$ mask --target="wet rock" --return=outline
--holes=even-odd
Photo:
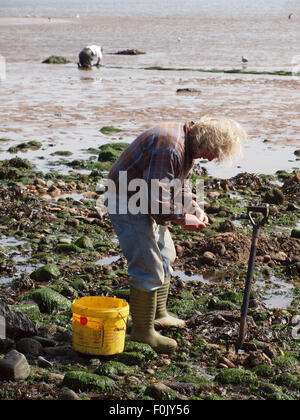
[[[232,369],[228,368],[216,375],[215,380],[218,383],[225,385],[234,385],[253,386],[257,386],[258,382],[258,378],[256,374],[252,372],[238,368],[234,368]]]
[[[82,236],[73,243],[80,248],[85,249],[93,249],[93,241],[87,236]]]
[[[176,90],[176,93],[181,94],[187,94],[191,93],[194,94],[198,94],[202,93],[201,90],[200,90],[193,88],[180,88]]]
[[[287,254],[281,251],[273,255],[273,260],[284,263],[287,259],[288,258]]]
[[[45,368],[49,368],[53,366],[53,363],[50,362],[43,357],[41,356],[39,356],[37,362],[39,367]]]
[[[95,372],[96,374],[103,375],[109,377],[113,379],[117,379],[120,376],[131,374],[134,372],[134,369],[122,363],[115,361],[110,361],[103,363]]]
[[[37,303],[41,312],[51,314],[53,311],[58,309],[67,311],[71,309],[71,302],[66,298],[55,291],[49,288],[43,288],[35,290],[28,296]]]
[[[218,232],[232,232],[236,231],[236,227],[233,222],[229,220],[224,220],[226,221],[221,222],[218,228]]]
[[[140,51],[136,49],[127,49],[125,50],[121,50],[115,53],[117,55],[136,55],[147,54],[144,52]]]
[[[12,380],[14,381],[19,380],[23,380],[27,379],[30,373],[30,367],[25,356],[17,351],[13,350],[6,354],[5,356],[0,362],[0,380]]]
[[[42,63],[51,64],[66,64],[71,62],[65,58],[66,57],[52,55],[43,61],[42,62]]]
[[[215,254],[209,251],[205,251],[201,257],[201,262],[205,264],[208,264],[213,265],[214,262],[216,258]]]
[[[39,282],[46,282],[60,278],[61,274],[57,266],[53,265],[54,264],[50,264],[39,268],[32,272],[30,276],[33,279]]]
[[[70,389],[66,388],[63,388],[61,392],[59,393],[58,398],[60,400],[64,400],[68,401],[81,400],[81,399],[75,392]]]
[[[71,354],[73,350],[71,346],[66,345],[66,346],[47,347],[46,346],[43,350],[44,354],[54,357],[62,356],[66,356],[67,354],[71,352]]]
[[[15,349],[15,341],[7,338],[8,339],[0,339],[0,354],[5,354],[14,349]]]
[[[271,204],[283,204],[285,200],[285,197],[283,193],[277,188],[273,188],[266,193],[264,199],[265,202]]]
[[[291,237],[294,238],[300,239],[300,229],[296,228],[294,228],[291,232]]]
[[[97,374],[88,373],[80,371],[70,371],[65,374],[63,381],[63,385],[64,385],[76,391],[81,390],[81,391],[96,390],[101,393],[112,393],[115,387],[115,382],[111,379],[105,376],[95,375]]]
[[[18,351],[26,355],[30,355],[37,356],[41,354],[43,348],[41,344],[37,341],[31,338],[23,338],[18,341],[16,345]]]
[[[271,366],[272,364],[272,362],[270,358],[261,350],[256,350],[258,351],[250,352],[250,353],[246,360],[245,359],[244,365],[249,367],[252,368],[256,367],[263,364],[266,365]]]
[[[197,386],[193,383],[178,382],[170,380],[166,380],[162,383],[168,387],[172,389],[182,395],[190,396],[194,393],[195,393]]]
[[[224,356],[219,359],[219,363],[224,364],[226,367],[230,368],[234,368],[236,367],[235,364],[225,357]]]
[[[105,144],[101,146],[100,145],[99,152],[98,161],[101,162],[108,162],[112,163],[115,162],[122,153],[129,145],[128,143],[115,143],[113,144]]]
[[[33,336],[37,334],[37,330],[35,324],[24,314],[13,310],[8,306],[2,302],[0,302],[0,316],[5,317],[6,327],[6,337],[13,339],[17,339],[25,337],[29,337]]]
[[[300,157],[300,149],[298,149],[294,151],[294,155],[297,157]]]
[[[188,399],[184,396],[180,394],[164,384],[165,383],[154,383],[149,385],[146,389],[145,394],[155,399],[156,400],[175,400],[180,399],[178,400]]]
[[[263,352],[271,359],[275,358],[278,354],[277,350],[272,346],[271,345],[267,345],[263,347]]]

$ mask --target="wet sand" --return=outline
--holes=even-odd
[[[197,18],[162,17],[158,19],[108,16],[104,18],[58,16],[49,20],[45,16],[2,18],[0,51],[7,61],[6,82],[0,82],[1,120],[0,137],[9,138],[10,142],[1,145],[1,158],[6,157],[7,148],[21,141],[39,140],[44,144],[44,157],[51,162],[53,150],[73,150],[72,160],[82,156],[82,149],[116,140],[130,142],[143,130],[162,121],[190,121],[206,113],[221,114],[238,120],[249,133],[250,139],[245,151],[245,158],[231,169],[217,168],[213,163],[206,166],[214,176],[228,177],[242,171],[274,173],[278,169],[300,168],[293,151],[299,147],[300,77],[295,76],[287,77],[261,75],[198,73],[194,71],[172,71],[144,70],[150,66],[171,66],[175,68],[213,68],[224,69],[241,68],[240,57],[246,51],[251,51],[251,59],[246,70],[291,70],[291,51],[284,49],[286,38],[291,36],[290,47],[298,45],[295,22],[288,26],[285,20],[275,16],[271,22],[285,33],[278,39],[269,39],[265,16],[255,20],[249,15],[243,23],[237,17],[223,16],[210,17],[211,21]],[[76,65],[77,55],[83,46],[91,41],[91,28],[93,28],[93,41],[104,45],[104,67],[88,72],[79,72]],[[47,65],[40,62],[51,55],[62,55],[72,62],[66,65]],[[102,135],[99,131],[104,125],[113,125],[123,130],[122,135],[111,137]],[[147,53],[139,56],[121,56],[112,54],[126,48],[136,48]],[[189,88],[201,91],[196,94],[180,95],[176,91],[181,88]],[[256,40],[267,41],[267,46],[251,45],[255,33]],[[251,26],[251,31],[246,35],[242,29],[246,25]],[[262,61],[263,49],[268,49],[268,58]],[[37,164],[46,164],[32,156]],[[229,36],[232,45],[225,45]],[[238,36],[229,35],[235,31]]]

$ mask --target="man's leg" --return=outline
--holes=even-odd
[[[115,231],[118,236],[120,245],[128,263],[128,271],[131,277],[130,286],[130,304],[133,326],[131,337],[132,340],[149,344],[156,352],[170,354],[178,347],[176,341],[161,335],[154,328],[154,322],[157,304],[157,289],[162,286],[164,279],[164,272],[161,254],[159,249],[154,231],[155,224],[152,218],[147,215],[110,215]]]
[[[165,278],[164,279],[164,283],[157,291],[157,302],[155,320],[155,327],[185,327],[185,322],[169,314],[166,307],[169,291],[171,275],[173,272],[171,265],[175,260],[176,256],[176,252],[173,241],[169,232],[168,228],[162,226],[158,226],[157,231],[158,245],[162,256],[164,271]]]

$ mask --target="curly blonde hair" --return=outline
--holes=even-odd
[[[242,157],[243,142],[247,140],[247,134],[237,121],[223,117],[205,115],[198,120],[191,129],[191,135],[197,148],[197,152],[201,153],[202,151],[210,152],[216,155],[216,160],[219,162],[231,164],[236,159]]]

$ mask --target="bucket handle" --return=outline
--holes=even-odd
[[[105,332],[105,322],[103,323],[103,327],[102,342],[101,346],[102,348],[104,344]],[[127,323],[120,311],[120,310],[119,308],[118,312],[123,321],[124,321],[125,325],[125,329],[126,331]],[[117,309],[116,307],[115,309]]]

